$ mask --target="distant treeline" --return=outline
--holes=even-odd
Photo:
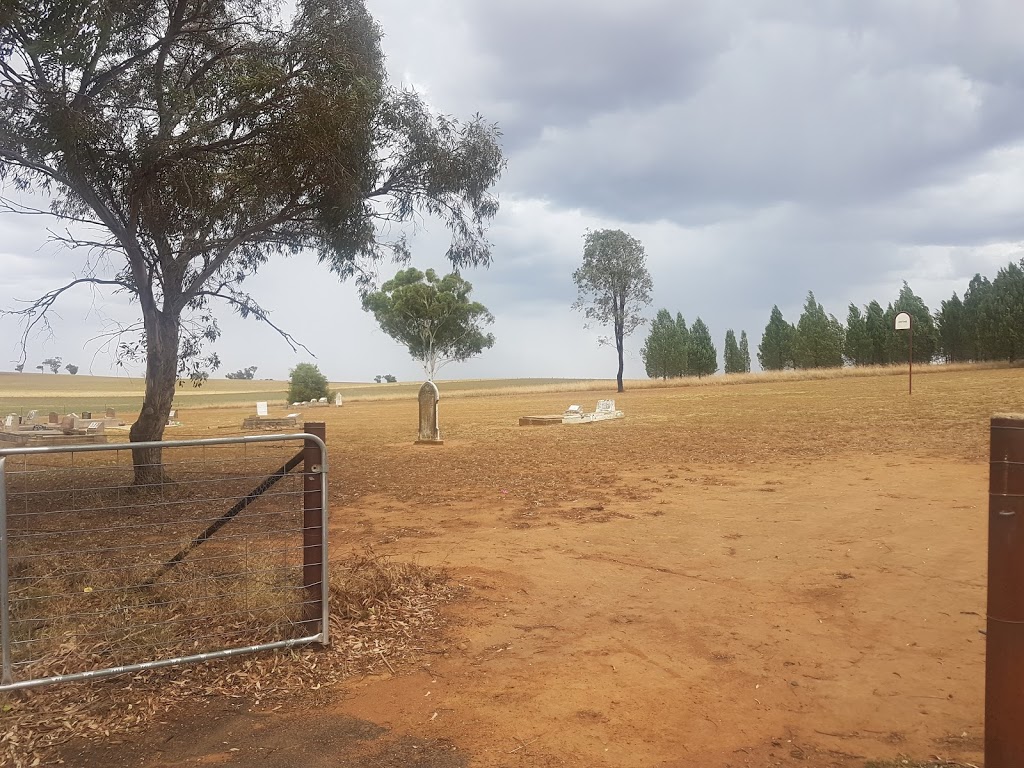
[[[905,281],[897,299],[884,308],[874,300],[862,308],[850,303],[845,324],[824,310],[810,291],[797,323],[787,322],[778,307],[774,305],[756,354],[763,370],[803,369],[867,365],[883,365],[907,361],[909,332],[893,330],[896,315],[905,311],[911,316],[913,328],[913,360],[918,363],[945,362],[1015,361],[1024,357],[1024,259],[1000,269],[993,281],[977,273],[970,281],[961,299],[956,292],[933,313]],[[717,354],[705,324],[698,318],[689,332],[680,313],[674,321],[668,310],[660,310],[641,353],[649,376],[664,378],[689,375],[710,375],[717,370]],[[733,330],[726,333],[725,373],[750,371],[750,360],[745,330],[738,345]]]

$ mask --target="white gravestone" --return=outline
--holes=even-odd
[[[13,414],[9,414],[5,419],[5,427],[10,428],[14,426],[14,419],[17,417]]]
[[[343,399],[341,393],[336,393],[335,398],[335,406],[339,407],[343,405]]]
[[[256,403],[257,416],[262,417],[267,417],[268,413],[268,405],[266,401],[260,401]]]
[[[601,400],[597,402],[596,413],[611,413],[615,412],[615,400]]]

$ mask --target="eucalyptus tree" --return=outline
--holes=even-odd
[[[2,199],[7,212],[53,215],[69,233],[58,238],[71,249],[84,248],[87,255],[64,270],[72,278],[14,311],[23,318],[22,352],[63,293],[86,284],[128,293],[141,315],[139,341],[121,347],[146,359],[144,406],[129,433],[132,442],[161,440],[178,379],[190,373],[201,378],[203,346],[220,335],[210,303],[221,300],[243,316],[263,320],[294,346],[295,342],[245,290],[244,281],[271,259],[308,250],[343,278],[370,285],[373,264],[388,255],[408,257],[404,238],[380,238],[381,224],[396,225],[426,214],[440,218],[453,234],[447,256],[455,266],[488,264],[491,256],[484,229],[499,207],[490,190],[504,166],[497,127],[478,115],[465,122],[432,114],[417,94],[390,86],[380,45],[382,32],[361,0],[298,0],[292,18],[282,18],[276,0],[65,0],[22,0],[0,4],[0,179],[16,196]],[[164,478],[160,450],[134,450],[136,484],[159,482]],[[46,201],[32,206],[27,191]]]

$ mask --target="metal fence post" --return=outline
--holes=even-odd
[[[985,692],[985,768],[1016,768],[1024,763],[1024,649],[1024,415],[992,417],[990,428],[990,475],[987,618]]]
[[[303,489],[303,580],[304,596],[302,620],[306,633],[313,633],[315,625],[322,624],[320,630],[326,640],[327,634],[327,618],[324,610],[326,561],[323,543],[325,509],[323,485],[324,471],[322,450],[316,442],[307,439],[304,446]],[[325,440],[325,422],[304,423],[303,432]]]

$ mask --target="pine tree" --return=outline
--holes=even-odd
[[[793,343],[793,355],[796,368],[842,367],[843,328],[833,316],[827,315],[821,304],[816,301],[813,292],[809,292],[803,312],[798,322],[796,334]]]
[[[890,363],[889,355],[890,338],[893,334],[892,325],[886,323],[885,313],[880,304],[873,300],[868,304],[865,314],[865,325],[870,343],[870,353],[868,357],[868,364],[881,365]]]
[[[641,357],[644,363],[646,372],[649,377],[666,379],[672,376],[680,375],[676,370],[676,359],[678,355],[678,334],[676,324],[668,309],[660,309],[652,322],[649,334],[641,351]]]
[[[941,302],[939,311],[935,314],[935,320],[938,332],[940,352],[944,360],[949,363],[965,361],[970,359],[970,348],[965,326],[964,305],[955,291],[950,299]]]
[[[762,370],[781,370],[794,367],[792,346],[795,330],[792,325],[785,321],[777,305],[773,307],[769,321],[762,336],[757,354]]]
[[[703,321],[698,317],[694,322],[690,330],[690,338],[687,373],[700,377],[714,374],[718,369],[717,351],[714,346],[709,330]]]
[[[726,333],[724,345],[724,371],[726,374],[743,372],[743,367],[740,358],[740,352],[734,331],[730,328]]]
[[[690,339],[690,335],[683,317],[681,313],[677,313],[675,324],[675,343],[673,347],[673,355],[671,361],[671,376],[681,377],[687,374]]]
[[[739,351],[741,368],[742,372],[747,373],[751,372],[751,362],[748,338],[745,330],[742,330],[739,345]]]
[[[850,364],[857,366],[872,364],[872,346],[866,318],[855,304],[851,303],[849,307],[844,344],[843,355]]]
[[[921,298],[914,293],[905,281],[893,307],[894,313],[892,319],[894,324],[896,313],[905,312],[911,315],[913,328],[913,358],[916,363],[930,363],[935,357],[938,351],[938,338],[931,313]],[[893,355],[893,362],[906,360],[907,352],[906,332],[892,333],[898,339],[895,348],[899,351]]]

